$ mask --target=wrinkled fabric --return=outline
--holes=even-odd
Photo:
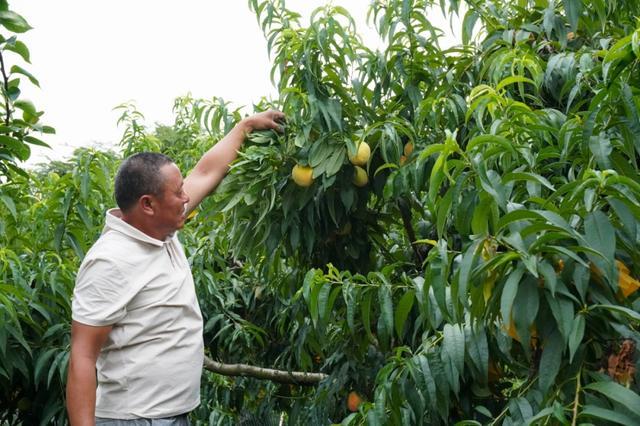
[[[113,327],[97,361],[96,417],[116,419],[159,418],[181,415],[196,408],[200,402],[200,380],[204,355],[203,346],[202,318],[189,265],[180,242],[175,234],[162,241],[154,239],[120,219],[119,209],[113,209],[107,212],[103,233],[87,254],[78,272],[72,303],[72,319],[82,324]]]

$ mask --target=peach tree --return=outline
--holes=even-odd
[[[289,117],[283,133],[252,134],[213,201],[196,216],[210,230],[198,253],[217,240],[226,250],[226,258],[203,265],[203,279],[212,285],[221,279],[234,290],[207,309],[211,356],[293,370],[319,371],[329,375],[314,389],[295,387],[256,388],[233,399],[243,409],[285,411],[290,424],[485,424],[608,422],[631,425],[640,419],[637,378],[638,308],[638,226],[640,127],[638,5],[619,7],[599,1],[552,1],[442,2],[445,13],[463,13],[461,46],[441,49],[442,31],[430,23],[431,1],[373,1],[368,15],[385,45],[376,51],[364,45],[347,10],[330,5],[315,10],[307,27],[280,1],[249,1],[264,31],[273,61],[272,77],[280,92],[279,99],[258,106],[281,108]],[[198,104],[191,113],[202,128],[221,128],[220,107]],[[351,414],[346,401],[353,391],[361,402]]]

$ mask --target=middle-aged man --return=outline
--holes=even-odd
[[[183,180],[179,169],[167,156],[154,153],[137,154],[123,161],[116,177],[115,194],[118,208],[107,211],[105,229],[83,261],[77,276],[72,306],[71,352],[67,386],[67,408],[71,426],[98,425],[188,425],[187,414],[200,404],[200,380],[203,357],[202,319],[188,262],[175,232],[182,227],[188,214],[220,183],[248,133],[261,129],[279,129],[285,115],[277,111],[267,111],[244,119],[201,158],[191,173]]]

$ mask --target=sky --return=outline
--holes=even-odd
[[[78,146],[115,146],[124,131],[116,125],[119,114],[113,107],[132,100],[145,117],[145,123],[151,130],[155,123],[170,124],[173,120],[172,109],[174,98],[191,93],[192,97],[209,99],[218,96],[232,102],[232,106],[250,106],[263,96],[278,97],[269,77],[271,66],[264,36],[246,0],[115,0],[103,1],[71,0],[23,0],[10,2],[11,8],[25,18],[34,29],[18,37],[30,48],[31,64],[24,66],[40,81],[40,89],[23,82],[23,97],[33,101],[38,109],[44,111],[41,121],[56,128],[56,135],[41,135],[53,149],[34,148],[29,164],[67,157]],[[369,0],[334,0],[333,4],[345,7],[355,19],[359,33],[371,48],[381,45],[376,33],[366,22]],[[286,0],[287,8],[302,14],[302,25],[308,24],[310,13],[328,2],[323,0]],[[450,25],[438,10],[430,16],[436,26],[445,29]]]

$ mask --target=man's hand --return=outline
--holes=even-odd
[[[282,112],[274,110],[270,110],[245,118],[238,125],[243,126],[243,130],[246,136],[253,131],[258,130],[265,130],[272,129],[281,132],[282,130],[282,126],[285,120],[285,116]]]
[[[256,130],[266,130],[271,129],[281,132],[286,117],[281,111],[269,110],[246,118],[241,121],[221,140],[205,153],[188,176],[184,179],[184,190],[189,198],[186,214],[188,214],[196,208],[204,198],[214,190],[227,173],[230,164],[236,157],[239,149],[248,134]]]

